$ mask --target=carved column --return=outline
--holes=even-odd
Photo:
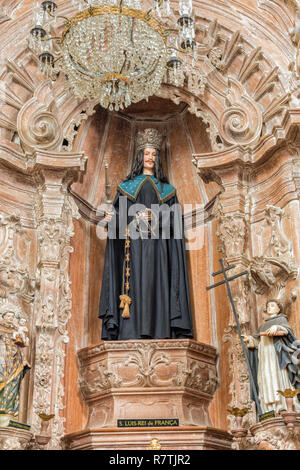
[[[217,224],[217,229],[216,234],[222,243],[219,249],[226,265],[235,265],[235,268],[230,271],[231,276],[247,269],[249,252],[248,247],[249,227],[249,223],[246,216],[238,212],[229,213],[225,215],[220,204],[219,209],[216,214]],[[251,412],[246,417],[255,423],[254,405],[250,398],[250,385],[246,363],[243,354],[243,352],[232,310],[231,310],[227,328],[224,329],[222,342],[228,346],[229,362],[229,372],[231,376],[229,391],[231,398],[229,406],[234,407],[248,408]],[[249,331],[253,301],[250,290],[250,284],[247,276],[244,276],[231,283],[231,289],[242,332],[246,335]],[[230,414],[229,418],[232,426],[234,417]]]
[[[69,255],[72,251],[70,240],[73,235],[73,228],[72,217],[79,217],[75,204],[68,194],[67,187],[74,178],[77,172],[83,170],[86,158],[82,155],[70,154],[59,155],[54,153],[39,152],[36,156],[39,165],[35,172],[35,178],[37,186],[37,194],[35,204],[38,246],[38,270],[40,281],[39,295],[36,304],[36,358],[34,374],[34,378],[32,426],[34,431],[38,433],[40,424],[39,414],[54,414],[54,418],[49,427],[49,433],[52,437],[48,445],[51,449],[60,448],[60,439],[64,433],[64,420],[62,416],[64,390],[63,386],[65,347],[69,340],[67,328],[71,307],[71,291],[68,271]]]

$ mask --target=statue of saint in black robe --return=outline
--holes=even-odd
[[[109,226],[99,311],[99,316],[102,320],[102,340],[112,340],[183,338],[193,338],[186,257],[182,218],[178,211],[168,211],[169,208],[178,203],[175,188],[170,184],[160,181],[153,175],[142,174],[120,183],[114,202],[115,215],[108,225],[115,223],[117,238],[111,236]],[[156,207],[160,210],[152,210],[151,227],[156,226],[155,237],[145,221],[140,223],[134,233],[139,235],[130,238],[130,246],[126,251],[124,234],[121,227],[122,221],[121,206],[127,203],[123,226],[127,226],[137,220],[133,204],[142,204],[141,209]],[[125,254],[129,254],[128,266],[130,267],[129,288],[128,295],[131,300],[129,318],[123,318],[119,295],[124,293],[124,288],[127,263]]]

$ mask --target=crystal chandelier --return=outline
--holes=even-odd
[[[34,6],[33,26],[30,32],[30,47],[39,57],[40,69],[46,76],[55,79],[60,71],[64,72],[68,88],[80,100],[97,100],[105,108],[117,111],[151,96],[158,90],[166,76],[166,70],[176,85],[182,70],[182,55],[190,55],[195,62],[197,56],[197,45],[194,39],[194,20],[192,16],[192,0],[179,0],[180,17],[171,28],[169,19],[171,12],[169,0],[154,0],[153,8],[143,11],[140,0],[71,0],[77,12],[74,17],[68,18],[58,15],[58,6],[52,1],[48,0]],[[59,18],[64,20],[64,29],[61,36],[54,36]]]

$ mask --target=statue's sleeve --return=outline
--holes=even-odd
[[[287,322],[285,326],[288,330],[288,334],[284,336],[278,337],[273,338],[274,342],[274,346],[276,351],[279,365],[281,369],[286,369],[291,383],[296,389],[300,388],[300,370],[298,360],[300,357],[300,346],[299,342],[293,333]]]
[[[120,283],[122,278],[121,273],[124,254],[124,241],[110,235],[110,230],[108,230],[108,235],[106,247],[102,283],[99,308],[99,318],[101,318],[103,322],[102,333],[102,339],[107,340],[112,340],[117,337],[119,321],[119,296],[121,291],[121,287]],[[117,193],[113,204],[116,214],[116,218],[118,221],[119,197],[119,193]]]
[[[183,329],[188,337],[193,337],[192,318],[191,314],[190,301],[189,285],[185,245],[183,221],[181,211],[171,211],[171,223],[170,238],[168,241],[169,263],[170,277],[170,319],[171,327],[182,331]],[[179,208],[179,203],[176,195],[167,202],[172,207],[175,203]]]

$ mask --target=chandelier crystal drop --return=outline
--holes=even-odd
[[[166,76],[166,70],[176,85],[178,83],[182,61],[177,55],[188,54],[196,59],[196,46],[192,13],[192,0],[180,0],[179,6],[180,17],[171,29],[164,20],[171,15],[170,0],[153,0],[153,9],[143,12],[140,0],[71,0],[76,14],[70,18],[59,16],[57,5],[50,0],[34,4],[33,15],[33,26],[30,32],[30,47],[39,57],[41,71],[48,77],[55,78],[56,74],[62,70],[64,72],[68,87],[79,100],[97,100],[105,108],[116,111],[121,110],[133,103],[149,98],[158,90]],[[58,37],[53,35],[59,18],[64,19],[65,25],[62,35]]]

